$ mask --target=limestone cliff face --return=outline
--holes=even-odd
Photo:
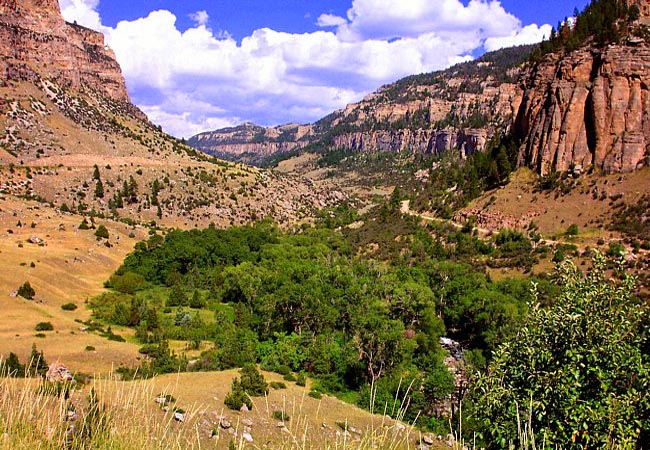
[[[650,65],[650,47],[643,42],[632,45],[613,45],[601,50],[587,49],[574,52],[562,58],[552,55],[532,69],[523,81],[524,97],[515,128],[524,140],[519,157],[519,164],[534,167],[541,175],[554,170],[565,171],[572,166],[592,167],[605,172],[628,172],[650,163]]]
[[[102,34],[74,24],[67,24],[61,15],[58,0],[0,0],[0,85],[15,80],[35,81],[39,78],[48,78],[53,80],[59,85],[75,91],[86,88],[120,102],[130,102],[123,76],[114,54],[105,44]]]
[[[372,131],[341,134],[333,138],[334,146],[338,148],[345,148],[360,151],[370,152],[377,151],[389,152],[414,151],[425,154],[440,154],[444,152],[458,152],[459,156],[463,158],[472,153],[484,150],[489,137],[489,131],[485,129],[466,129],[460,130],[452,128],[446,129],[426,129],[412,130],[406,129],[394,131]]]
[[[198,134],[187,142],[201,151],[238,160],[255,161],[255,155],[261,158],[311,145],[327,148],[342,148],[365,152],[387,151],[392,152],[409,151],[427,154],[438,154],[444,152],[456,152],[462,157],[475,152],[484,151],[489,140],[504,127],[510,126],[522,100],[522,92],[516,82],[523,69],[519,64],[528,55],[529,47],[499,51],[471,63],[462,64],[442,72],[411,77],[383,87],[359,102],[351,104],[311,125],[288,125],[272,128],[265,128],[249,124]]]

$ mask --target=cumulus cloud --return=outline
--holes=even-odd
[[[286,33],[267,28],[257,29],[238,43],[225,31],[214,32],[207,27],[209,16],[204,10],[193,14],[194,26],[184,31],[178,30],[175,14],[165,10],[152,11],[147,17],[118,23],[115,28],[103,27],[96,11],[98,0],[60,0],[65,17],[104,32],[122,67],[132,99],[155,122],[173,135],[187,137],[199,132],[250,120],[263,125],[312,121],[361,98],[381,85],[411,74],[437,70],[467,59],[483,46],[492,49],[512,43],[524,43],[541,37],[547,28],[534,25],[525,27],[496,1],[471,0],[466,6],[457,0],[353,0],[346,18],[323,13],[317,20],[318,26],[334,29],[301,34]]]
[[[189,15],[189,18],[194,21],[197,26],[207,26],[207,25],[209,21],[209,16],[207,12],[208,11],[203,10],[202,11],[198,11]]]
[[[341,26],[347,23],[346,19],[342,18],[342,17],[330,14],[323,14],[318,17],[317,21],[317,25],[321,27],[336,27]]]
[[[551,33],[552,26],[547,24],[540,26],[536,24],[532,24],[522,28],[522,29],[512,31],[510,35],[502,37],[492,37],[485,40],[484,46],[487,51],[494,51],[503,48],[521,45],[532,44],[537,43],[545,39],[548,39]]]
[[[69,22],[73,23],[76,22],[79,24],[98,31],[104,32],[108,29],[102,25],[100,16],[96,9],[100,0],[59,0],[59,3],[63,17]]]

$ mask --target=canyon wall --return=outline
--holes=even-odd
[[[519,164],[535,168],[542,175],[554,170],[567,171],[573,166],[591,167],[604,172],[628,172],[649,164],[650,150],[650,49],[644,42],[625,45],[613,45],[603,49],[586,49],[574,52],[563,58],[553,55],[533,68],[523,81],[524,99],[514,128],[524,140],[519,156]]]
[[[105,44],[103,34],[74,24],[66,23],[61,15],[58,0],[0,0],[0,85],[15,81],[35,81],[39,78],[48,78],[54,80],[58,85],[74,91],[86,88],[120,102],[130,102],[124,79],[114,54]]]

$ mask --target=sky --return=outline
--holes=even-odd
[[[439,70],[503,47],[538,42],[550,33],[551,27],[587,4],[587,0],[462,0],[59,0],[64,18],[104,33],[122,68],[132,101],[169,134],[187,138],[197,133],[249,122],[270,126],[292,122],[303,123],[311,122],[362,98],[379,87],[408,75]]]

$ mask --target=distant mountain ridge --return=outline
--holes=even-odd
[[[485,151],[493,137],[512,132],[520,143],[517,165],[530,167],[542,175],[555,170],[566,171],[573,167],[590,168],[605,172],[629,172],[650,164],[650,53],[648,25],[650,9],[647,1],[631,0],[624,10],[636,8],[635,17],[620,19],[619,33],[623,35],[616,42],[601,46],[588,40],[576,49],[557,49],[540,56],[538,46],[513,47],[486,54],[474,61],[460,64],[443,71],[407,77],[377,90],[358,103],[352,104],[310,125],[268,128],[257,127],[252,135],[242,134],[234,141],[231,131],[221,130],[200,134],[189,140],[189,144],[202,151],[236,160],[258,162],[270,156],[301,149],[348,149],[363,152],[390,151],[408,151],[427,154],[455,152],[462,157],[477,151]],[[615,0],[601,0],[585,10],[585,18],[578,25],[588,27],[592,16],[608,9]],[[571,30],[562,29],[552,43],[570,40]]]

